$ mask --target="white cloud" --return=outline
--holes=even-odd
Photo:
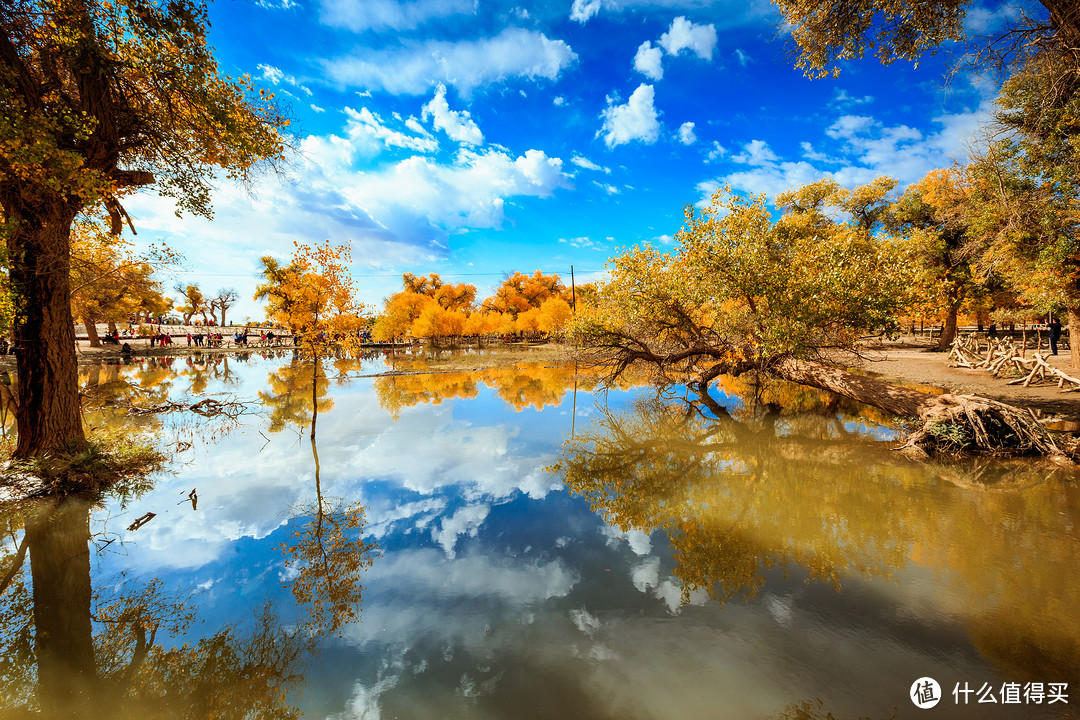
[[[325,24],[358,32],[369,30],[405,30],[418,27],[433,19],[450,17],[455,15],[474,14],[477,9],[473,0],[414,0],[410,1],[387,0],[320,0],[320,19]]]
[[[604,141],[609,148],[636,140],[649,144],[655,143],[659,136],[660,127],[657,110],[654,105],[654,87],[643,83],[632,94],[626,104],[620,105],[611,104],[601,113],[604,123],[600,132],[604,134]]]
[[[678,128],[678,138],[681,143],[685,145],[693,144],[698,139],[694,131],[695,123],[691,122],[685,122]]]
[[[419,152],[426,153],[433,152],[438,149],[438,143],[425,132],[419,136],[411,135],[391,129],[385,125],[379,116],[364,108],[358,111],[347,107],[343,110],[348,117],[347,126],[348,137],[362,142],[367,139],[377,139],[388,147],[400,147]]]
[[[441,83],[455,88],[460,95],[468,96],[475,88],[504,81],[514,77],[554,80],[578,57],[564,41],[550,39],[542,33],[516,28],[507,28],[494,37],[462,42],[430,41],[400,49],[378,50],[364,50],[352,56],[323,61],[329,78],[339,83],[397,94],[421,95]]]
[[[422,117],[425,121],[430,117],[435,128],[442,130],[454,141],[474,145],[483,144],[483,135],[478,127],[472,119],[468,111],[454,111],[450,109],[445,96],[446,90],[445,85],[439,84],[436,89],[435,96],[422,108]]]
[[[575,154],[571,158],[571,163],[581,168],[596,171],[601,171],[607,174],[611,172],[610,168],[599,165],[580,155]]]
[[[737,47],[734,52],[739,63],[741,67],[745,68],[752,60],[750,56],[742,50]]]
[[[811,143],[804,141],[799,144],[803,152],[803,157],[813,162],[825,163],[829,163],[833,164],[842,162],[840,159],[832,157],[824,153],[816,151]]]
[[[865,116],[843,115],[838,118],[826,131],[827,135],[835,139],[849,138],[873,126],[876,123],[872,117]]]
[[[171,246],[189,254],[193,283],[206,273],[208,284],[235,286],[244,298],[251,298],[258,280],[258,258],[267,254],[285,258],[292,252],[294,239],[311,245],[328,241],[350,245],[355,267],[411,266],[445,257],[451,234],[475,228],[502,228],[506,203],[514,197],[549,197],[560,189],[574,186],[562,160],[534,148],[519,154],[500,148],[458,151],[449,161],[418,154],[404,159],[395,156],[403,149],[411,153],[434,152],[439,144],[414,120],[400,124],[364,109],[347,109],[344,133],[302,137],[288,174],[265,176],[255,189],[256,196],[222,175],[215,179],[213,221],[196,217],[176,218],[174,201],[149,194],[134,195],[127,203],[141,238],[169,234]],[[545,486],[542,472],[535,478],[531,469],[509,468],[540,493]],[[363,302],[380,302],[390,283],[365,285]],[[235,309],[238,317],[259,312],[253,302],[247,299]],[[227,279],[219,277],[223,267],[235,275]]]
[[[710,150],[706,154],[705,159],[706,163],[711,163],[727,155],[727,149],[717,141],[714,141]]]
[[[294,86],[303,92],[308,96],[312,96],[312,91],[305,86],[293,76],[285,73],[277,67],[265,64],[258,64],[257,68],[262,71],[261,79],[265,80],[275,86],[283,84]]]
[[[702,59],[711,60],[713,51],[717,43],[717,32],[714,24],[699,25],[687,20],[685,17],[679,16],[674,19],[668,31],[660,36],[659,43],[670,55],[675,56],[684,50],[689,50]]]
[[[310,107],[313,112],[321,114],[321,113],[325,112],[325,109],[319,106],[310,103]]]
[[[262,71],[261,78],[269,82],[274,85],[276,85],[282,82],[285,76],[283,71],[274,66],[263,64],[258,64],[257,68]]]
[[[839,107],[849,107],[854,105],[865,104],[873,101],[873,96],[867,95],[859,97],[849,95],[845,89],[837,88],[834,95],[834,104]]]
[[[483,504],[479,505],[469,506],[459,509],[453,516],[444,519],[439,528],[432,530],[432,539],[442,546],[448,558],[452,559],[456,556],[455,547],[458,537],[462,535],[476,537],[480,526],[486,518],[490,511],[490,506]]]
[[[764,140],[754,140],[745,145],[742,153],[732,157],[731,160],[736,163],[760,166],[774,162],[779,159]]]
[[[571,10],[570,18],[575,21],[581,23],[585,23],[592,17],[598,14],[602,6],[602,0],[574,0]]]
[[[659,80],[663,77],[662,56],[662,51],[660,47],[654,47],[650,41],[646,41],[639,46],[634,58],[634,68],[639,72],[654,80]]]
[[[567,102],[565,98],[561,96],[556,96],[553,100],[553,104],[557,107],[561,107],[566,106]]]
[[[726,182],[736,189],[772,196],[790,188],[830,176],[845,188],[861,184],[883,175],[896,178],[902,185],[916,181],[932,169],[949,166],[954,160],[964,162],[968,152],[967,144],[992,113],[992,90],[980,89],[984,96],[978,106],[958,113],[944,114],[932,119],[940,128],[935,132],[924,132],[906,125],[887,126],[870,116],[840,115],[824,132],[827,148],[825,153],[807,140],[800,143],[803,160],[790,161],[780,158],[764,141],[755,140],[745,145],[740,153],[730,159],[748,168],[699,184],[699,190],[705,192]],[[813,163],[832,165],[835,169],[825,170]]]
[[[1018,19],[1022,14],[1022,8],[1017,5],[1005,3],[996,5],[992,9],[974,6],[968,8],[965,13],[964,22],[964,30],[972,34],[987,34],[996,31],[1005,25],[1008,21]]]
[[[708,8],[714,18],[722,18],[724,27],[735,27],[776,15],[776,12],[769,0],[574,0],[571,8],[570,19],[580,23],[586,23],[602,11],[615,13],[643,7],[681,8],[687,10],[700,10]]]

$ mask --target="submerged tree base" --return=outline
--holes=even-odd
[[[123,492],[137,491],[139,485],[146,483],[148,476],[164,467],[168,459],[166,455],[150,445],[109,434],[100,434],[89,438],[86,442],[26,460],[7,459],[0,468],[0,485],[7,500],[117,489]]]
[[[1072,465],[1076,458],[1058,443],[1030,411],[978,396],[948,394],[937,397],[923,408],[919,415],[924,424],[899,449],[913,455],[961,455],[970,454],[1000,456],[1041,456]]]

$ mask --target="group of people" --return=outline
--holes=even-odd
[[[220,347],[223,342],[223,335],[220,333],[205,333],[200,331],[193,334],[189,332],[186,337],[188,347],[194,346],[199,347]]]

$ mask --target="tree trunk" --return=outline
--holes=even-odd
[[[936,397],[923,392],[895,385],[837,368],[814,362],[802,361],[789,357],[785,357],[769,366],[769,371],[776,376],[789,381],[834,392],[838,394],[879,408],[896,415],[907,417],[917,417]]]
[[[35,626],[35,649],[38,667],[38,699],[43,710],[49,717],[84,717],[92,706],[91,697],[98,685],[92,642],[90,560],[89,547],[89,504],[75,499],[59,501],[27,519],[25,530],[29,550],[33,592],[33,611]]]
[[[942,332],[935,350],[943,352],[949,350],[956,335],[958,310],[956,306],[950,306],[947,311],[945,322],[943,326]]]
[[[18,441],[12,457],[27,458],[74,444],[85,444],[79,401],[74,328],[70,306],[70,228],[78,209],[77,202],[54,198],[36,208],[13,208],[4,197],[5,207],[15,226],[8,239],[8,255],[11,261],[10,276],[12,294],[20,300],[14,330],[20,402],[17,411]]]
[[[101,345],[100,339],[97,332],[95,319],[89,318],[84,318],[83,323],[86,330],[90,347],[100,347]]]
[[[1066,306],[1068,323],[1070,351],[1070,363],[1072,368],[1080,369],[1080,336],[1080,306]]]
[[[314,443],[316,436],[316,428],[318,413],[317,380],[319,365],[319,359],[317,353],[313,359],[312,363],[313,367],[312,378],[312,404],[313,408],[310,435],[314,451]]]

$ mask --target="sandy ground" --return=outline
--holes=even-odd
[[[934,386],[949,392],[964,394],[976,394],[1040,411],[1048,415],[1059,416],[1067,420],[1080,422],[1080,393],[1062,393],[1052,384],[1024,387],[1007,384],[1011,377],[994,377],[986,371],[952,367],[946,353],[926,352],[927,342],[910,336],[870,351],[861,367],[884,380],[892,380],[905,384]],[[1048,358],[1050,364],[1075,377],[1080,377],[1080,371],[1074,371],[1070,366],[1069,350]]]

